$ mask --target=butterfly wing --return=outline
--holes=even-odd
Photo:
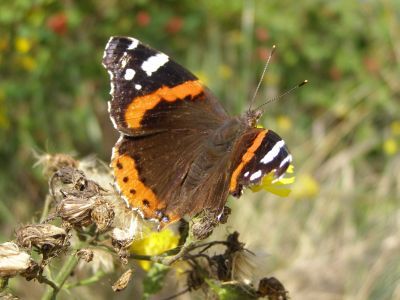
[[[192,165],[204,151],[207,138],[229,118],[225,111],[209,90],[204,87],[194,75],[165,55],[141,43],[136,39],[124,37],[114,37],[109,40],[104,53],[103,63],[110,76],[112,101],[109,102],[110,117],[116,129],[122,133],[121,138],[114,147],[111,165],[113,169],[117,187],[129,206],[140,211],[145,218],[160,220],[165,224],[178,220],[187,213],[192,214],[204,208],[206,195],[198,196],[205,191],[197,189],[198,193],[188,188],[191,182],[189,174],[193,174],[196,167]],[[225,168],[223,177],[217,181],[226,186],[228,173]],[[210,157],[209,165],[218,164],[215,157]],[[215,171],[213,167],[203,169],[208,175]],[[224,194],[227,198],[227,186],[216,194]],[[207,197],[212,198],[212,193],[208,193]],[[201,182],[205,183],[203,173]]]
[[[292,161],[292,157],[282,138],[271,130],[254,128],[250,130],[253,134],[257,133],[252,142],[245,147],[247,150],[235,163],[235,167],[232,172],[229,191],[234,196],[240,196],[244,187],[260,183],[263,177],[272,171],[276,177],[282,176],[286,171]],[[242,143],[247,141],[245,139],[237,144],[237,148],[243,148]]]
[[[165,130],[171,130],[194,129],[198,131],[204,129],[209,129],[223,121],[228,116],[221,105],[194,75],[163,53],[157,51],[133,38],[127,37],[112,37],[108,42],[104,51],[103,64],[110,76],[112,101],[109,102],[109,108],[110,116],[115,128],[126,135],[144,135]],[[200,119],[194,120],[193,114],[199,114]]]

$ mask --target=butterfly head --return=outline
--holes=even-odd
[[[245,114],[245,116],[246,122],[249,127],[256,127],[258,122],[258,121],[263,114],[263,110],[258,108],[253,110],[248,110]]]

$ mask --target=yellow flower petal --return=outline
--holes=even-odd
[[[383,148],[384,152],[388,155],[393,155],[397,153],[398,151],[398,145],[395,139],[391,138],[390,138],[383,142]]]
[[[297,176],[296,182],[293,186],[292,191],[292,195],[290,195],[294,198],[308,198],[313,197],[317,195],[319,191],[319,183],[309,174],[302,174]]]
[[[26,53],[31,49],[31,41],[26,38],[22,37],[18,37],[15,41],[15,47],[17,52],[25,54]]]
[[[264,176],[260,184],[251,186],[250,188],[253,192],[257,192],[263,189],[271,193],[281,197],[286,197],[290,194],[291,190],[288,186],[288,185],[293,183],[295,181],[295,177],[286,177],[276,178],[274,174],[274,172],[270,172],[270,173]],[[293,167],[291,164],[287,170],[291,172],[289,173],[293,173]]]
[[[141,255],[146,255],[150,256],[162,254],[164,252],[172,249],[177,247],[179,240],[179,236],[171,230],[167,228],[159,232],[152,232],[143,238],[139,240],[134,241],[131,246],[130,251],[131,253]],[[139,263],[144,270],[147,270],[151,267],[152,263],[148,261],[139,261]]]

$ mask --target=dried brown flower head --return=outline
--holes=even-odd
[[[128,269],[127,271],[123,273],[120,277],[112,286],[112,288],[114,292],[118,292],[124,290],[127,286],[129,283],[133,274],[133,269]]]
[[[285,300],[289,299],[288,297],[288,293],[283,285],[279,280],[274,277],[269,277],[271,278],[264,278],[260,280],[258,289],[257,294],[261,297],[265,297],[267,296],[269,300]]]
[[[56,208],[56,213],[62,220],[67,222],[75,226],[87,226],[91,224],[92,220],[91,213],[96,201],[94,199],[72,196],[68,196],[65,198],[60,200]]]
[[[112,205],[103,199],[100,198],[95,201],[95,203],[94,207],[91,213],[91,217],[92,221],[96,224],[98,231],[103,232],[109,229],[114,219],[115,213]]]
[[[49,224],[34,224],[21,227],[16,233],[17,241],[16,239],[17,244],[22,247],[31,249],[33,247],[40,251],[44,256],[44,257],[55,256],[63,250],[65,250],[68,245],[68,239],[69,237],[65,230],[65,229]]]
[[[20,250],[17,244],[11,242],[7,242],[0,245],[0,277],[11,277],[23,272],[27,270],[30,266],[32,261],[30,255],[25,252]]]
[[[227,222],[228,217],[231,212],[230,208],[225,206],[223,212],[218,215],[215,212],[203,211],[192,220],[193,223],[191,227],[193,237],[198,240],[203,240],[210,236],[215,228],[221,223],[223,224]]]
[[[94,255],[93,250],[85,248],[82,249],[81,249],[77,252],[77,256],[81,259],[82,259],[87,262],[89,262],[93,260]]]
[[[65,154],[60,154],[62,153],[58,154],[46,154],[42,155],[36,154],[36,156],[38,159],[37,163],[34,165],[39,165],[43,166],[43,173],[48,176],[49,176],[60,169],[66,167],[70,167],[77,168],[79,164],[79,161],[75,160],[72,156]]]

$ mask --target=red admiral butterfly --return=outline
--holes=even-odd
[[[217,219],[221,213],[229,194],[239,198],[244,187],[259,183],[263,176],[273,171],[277,177],[284,174],[292,160],[284,141],[273,131],[256,127],[256,123],[261,114],[260,110],[250,110],[242,116],[232,117],[228,115],[212,93],[190,72],[164,54],[155,50],[133,38],[127,37],[113,37],[107,43],[103,58],[103,64],[110,76],[112,101],[108,103],[111,120],[121,135],[113,150],[111,163],[116,181],[116,186],[127,205],[139,211],[145,218],[158,220],[161,227],[179,220],[185,215],[194,215],[204,210],[214,214]]]

